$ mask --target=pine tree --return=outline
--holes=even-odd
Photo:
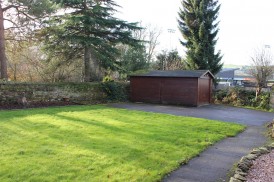
[[[218,22],[216,22],[220,8],[220,5],[218,4],[218,0],[182,0],[183,9],[180,9],[178,22],[181,33],[185,41],[181,41],[181,44],[187,48],[186,55],[186,65],[188,69],[194,70],[198,69],[203,70],[210,70],[214,74],[216,74],[222,69],[223,63],[221,63],[222,56],[220,51],[215,52],[215,46],[217,42],[216,37],[218,33]]]
[[[144,46],[134,47],[129,46],[125,46],[122,50],[120,47],[122,53],[120,59],[119,59],[121,70],[120,72],[123,73],[128,74],[126,75],[131,74],[137,71],[150,69],[149,68],[149,60],[146,58],[148,57]]]
[[[134,23],[129,23],[114,17],[115,9],[118,5],[111,0],[59,0],[58,2],[64,10],[68,10],[66,13],[56,16],[49,21],[49,25],[42,33],[46,45],[46,49],[52,51],[54,56],[61,54],[66,55],[67,59],[69,60],[77,58],[82,58],[84,62],[84,81],[88,82],[91,81],[97,81],[101,79],[101,68],[113,69],[118,64],[114,62],[119,52],[116,45],[120,43],[134,46],[138,45],[138,41],[132,37],[132,31],[140,28]]]

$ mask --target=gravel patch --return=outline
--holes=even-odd
[[[255,160],[254,160],[246,178],[247,180],[247,182],[273,182],[274,180],[274,152],[273,150],[269,153],[261,156]]]

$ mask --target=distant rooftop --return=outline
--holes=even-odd
[[[235,76],[235,71],[241,69],[239,68],[223,68],[216,76],[216,77],[224,79],[233,79]]]
[[[239,70],[241,68],[223,68],[220,72],[232,71]]]
[[[141,75],[131,75],[133,76],[150,77],[184,77],[195,78],[199,78],[206,75],[207,74],[211,75],[214,78],[213,74],[210,71],[206,70],[185,70],[167,71],[162,71],[156,70],[158,71],[152,71],[148,73]]]

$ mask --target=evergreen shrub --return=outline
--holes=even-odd
[[[119,101],[123,102],[128,100],[129,98],[129,92],[130,88],[129,83],[123,82],[116,82],[112,80],[108,80],[101,83],[101,87],[103,91],[104,91],[107,96],[107,100],[112,102],[115,101],[115,102]]]
[[[270,104],[270,94],[267,92],[262,92],[260,96],[256,99],[256,92],[252,90],[246,90],[242,88],[237,87],[233,87],[233,88],[224,89],[215,91],[214,94],[214,102],[217,104],[227,104],[235,106],[244,106],[253,107],[259,109],[269,110],[271,109]]]

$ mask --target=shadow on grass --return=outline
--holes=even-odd
[[[14,110],[2,110],[0,111],[0,115],[1,117],[0,122],[4,122],[9,121],[17,117],[24,117],[32,115],[39,115],[44,114],[55,115],[61,112],[74,112],[81,111],[81,112],[93,110],[99,110],[110,109],[106,107],[101,105],[92,105],[90,106],[65,106],[59,107],[41,108],[36,108],[28,109],[22,110],[24,109]]]
[[[205,126],[201,125],[205,120],[193,123],[191,119],[183,125],[184,121],[174,122],[179,117],[159,114],[147,113],[141,113],[133,111],[127,112],[124,110],[110,108],[103,106],[72,106],[68,107],[40,109],[0,112],[1,117],[3,116],[4,120],[1,124],[5,127],[10,127],[6,130],[14,134],[18,133],[19,137],[25,137],[20,131],[27,132],[24,141],[39,147],[46,145],[55,147],[55,150],[62,154],[69,153],[70,157],[76,158],[77,151],[84,151],[88,153],[87,159],[92,158],[94,154],[107,157],[107,164],[102,164],[99,160],[100,165],[107,165],[107,168],[118,168],[126,164],[133,166],[135,170],[156,171],[161,171],[161,175],[168,172],[173,168],[195,156],[209,145],[211,142],[205,142],[211,134],[207,132],[210,122]],[[12,122],[12,126],[9,126],[7,121]],[[64,145],[73,146],[66,148],[62,147]],[[220,128],[216,126],[211,132]],[[221,138],[218,135],[214,140]],[[72,151],[61,151],[63,150],[74,150]],[[109,110],[101,113],[99,112]],[[160,117],[162,119],[157,121]],[[34,148],[33,150],[39,150]]]

